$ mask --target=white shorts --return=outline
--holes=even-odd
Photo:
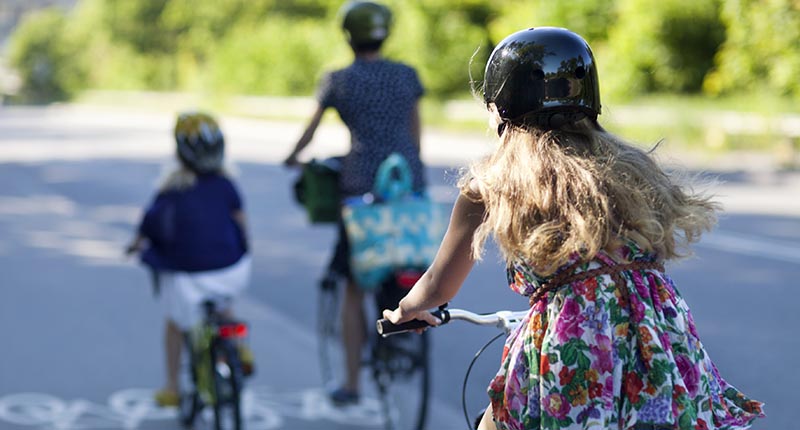
[[[205,311],[202,307],[202,303],[207,300],[213,300],[219,310],[225,310],[231,305],[231,301],[243,291],[249,283],[251,272],[251,256],[245,255],[239,261],[228,267],[216,270],[197,272],[161,272],[159,275],[162,299],[165,308],[166,316],[179,326],[183,330],[187,330],[198,324],[204,316]]]

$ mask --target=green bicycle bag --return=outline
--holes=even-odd
[[[295,199],[305,207],[310,223],[333,223],[338,221],[340,214],[339,171],[332,163],[320,162],[316,160],[312,160],[304,165],[300,176],[294,185]]]

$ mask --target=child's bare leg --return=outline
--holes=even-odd
[[[491,404],[489,404],[478,427],[478,430],[497,430],[493,420],[492,415],[492,408]]]
[[[167,318],[165,329],[165,345],[166,358],[167,380],[166,390],[176,393],[178,392],[178,375],[180,364],[180,358],[182,346],[182,333],[179,327],[171,320]]]

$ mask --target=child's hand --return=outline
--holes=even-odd
[[[125,249],[125,255],[128,256],[141,252],[143,249],[143,241],[141,237],[138,237],[132,241]]]
[[[394,324],[399,324],[416,319],[424,321],[434,327],[439,325],[443,322],[429,311],[423,311],[411,313],[407,313],[402,311],[401,307],[396,308],[398,309],[392,310],[387,309],[382,312],[384,318],[385,318]],[[413,330],[420,335],[426,328],[422,328],[421,329]]]

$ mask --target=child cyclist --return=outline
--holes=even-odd
[[[414,190],[418,192],[424,189],[423,165],[420,156],[420,126],[418,102],[424,91],[414,69],[406,65],[384,59],[381,55],[381,48],[390,31],[391,11],[385,6],[374,2],[352,1],[344,5],[340,13],[343,28],[355,56],[354,62],[349,67],[326,74],[321,83],[317,96],[319,104],[307,128],[284,163],[290,166],[297,165],[300,152],[310,143],[325,110],[330,107],[335,108],[351,133],[351,149],[342,162],[339,183],[341,198],[359,196],[372,191],[378,166],[393,152],[399,153],[408,161],[413,177]],[[341,405],[357,402],[359,398],[359,372],[361,364],[361,350],[364,343],[366,322],[362,305],[364,294],[353,280],[349,262],[349,246],[343,225],[340,220],[338,241],[328,271],[347,279],[341,316],[346,366],[346,378],[343,385],[332,392],[331,397],[334,403]]]
[[[142,251],[141,260],[153,270],[166,310],[165,343],[167,379],[165,387],[156,393],[155,401],[162,406],[177,406],[179,401],[178,390],[178,374],[184,332],[199,323],[203,315],[202,303],[207,300],[215,301],[218,309],[230,313],[230,301],[246,287],[249,281],[251,262],[248,251],[242,199],[233,181],[223,167],[224,153],[224,137],[215,120],[207,114],[191,112],[180,114],[175,125],[178,165],[162,182],[154,200],[147,209],[140,224],[136,238],[128,248],[129,253]],[[252,364],[252,356],[242,356],[243,364]]]
[[[479,428],[520,429],[745,429],[762,414],[762,403],[749,399],[722,379],[700,342],[688,307],[664,269],[665,262],[676,258],[716,222],[717,203],[682,186],[656,165],[648,153],[605,131],[597,122],[600,104],[596,64],[587,42],[566,29],[543,27],[520,31],[505,38],[491,54],[484,73],[484,99],[499,136],[499,145],[492,155],[474,164],[463,178],[449,228],[433,264],[395,310],[385,310],[383,316],[396,323],[416,318],[439,323],[427,310],[449,301],[457,293],[489,235],[493,236],[506,259],[510,288],[528,298],[532,310],[507,340],[498,373],[489,386],[490,405]]]

